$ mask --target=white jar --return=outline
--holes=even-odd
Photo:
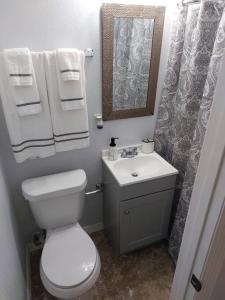
[[[146,138],[142,140],[142,152],[148,154],[153,152],[154,150],[154,141],[152,139]]]

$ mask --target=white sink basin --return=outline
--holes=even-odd
[[[155,152],[148,154],[141,153],[139,150],[138,155],[133,158],[120,158],[115,161],[110,161],[107,155],[107,151],[103,151],[103,155],[102,159],[121,187],[122,186],[129,185],[135,183],[151,180],[162,177],[177,174],[178,172],[174,167],[167,162],[159,155]]]

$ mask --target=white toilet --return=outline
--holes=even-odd
[[[81,227],[78,222],[82,214],[85,195],[84,191],[87,183],[86,173],[82,170],[74,170],[66,172],[25,180],[22,184],[22,189],[24,197],[29,201],[31,209],[39,227],[47,230],[47,234],[46,239],[42,253],[40,265],[40,273],[43,284],[48,292],[59,299],[74,299],[87,293],[95,283],[99,275],[101,266],[99,254],[93,242],[87,233]]]

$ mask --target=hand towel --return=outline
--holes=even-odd
[[[41,158],[54,155],[56,151],[51,122],[48,100],[45,75],[43,53],[32,53],[32,58],[37,81],[37,85],[42,103],[42,109],[41,113],[25,117],[21,117],[18,115],[16,106],[14,101],[11,87],[6,74],[6,69],[2,53],[0,56],[0,92],[6,123],[7,125],[13,153],[17,162],[20,163],[28,159]]]
[[[4,57],[6,61],[7,67],[7,71],[9,78],[10,83],[14,86],[28,86],[32,85],[33,81],[32,75],[33,75],[31,54],[29,49],[25,48],[16,48],[12,49],[7,49],[3,50]]]
[[[21,84],[13,84],[9,87],[12,93],[12,97],[16,105],[18,114],[21,116],[31,115],[40,113],[42,109],[41,105],[40,98],[37,86],[35,73],[34,71],[32,59],[31,55],[28,49],[11,49],[7,50],[3,50],[3,54],[6,66],[6,70],[8,70],[8,77],[11,84],[11,78]],[[26,72],[32,74],[32,77],[15,76],[11,77],[12,74],[10,72],[14,72],[13,74],[15,75],[19,72],[22,74],[21,72]],[[24,80],[28,80],[28,77],[31,81],[31,85],[25,84]]]
[[[59,93],[62,108],[65,110],[70,110],[83,108],[84,106],[84,93],[85,85],[84,78],[83,74],[85,73],[85,56],[83,51],[76,51],[79,58],[80,64],[80,75],[79,80],[73,81],[74,80],[66,81],[62,80],[60,69],[59,59],[58,58],[57,51],[55,52],[56,56],[56,66],[57,78]]]
[[[61,104],[59,92],[58,87],[57,77],[56,62],[56,57],[55,52],[47,51],[45,54],[45,63],[47,84],[50,107],[53,128],[54,138],[56,145],[56,152],[66,151],[83,148],[89,146],[89,137],[88,120],[87,107],[85,99],[86,97],[84,88],[84,104],[83,108],[74,110],[63,110]],[[86,74],[82,73],[82,79],[85,84],[85,75]]]
[[[56,50],[56,53],[57,61],[62,79],[62,80],[66,81],[70,81],[79,80],[80,78],[80,54],[78,50],[73,48],[61,48]]]

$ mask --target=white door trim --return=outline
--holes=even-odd
[[[188,285],[194,262],[198,249],[201,236],[206,220],[207,215],[217,178],[218,173],[222,160],[225,144],[225,86],[224,82],[225,74],[225,56],[224,56],[216,89],[213,103],[206,133],[200,157],[199,165],[193,190],[188,214],[184,232],[175,274],[170,297],[170,300],[181,300],[185,299],[185,295]],[[214,216],[215,218],[219,219],[219,216]]]

